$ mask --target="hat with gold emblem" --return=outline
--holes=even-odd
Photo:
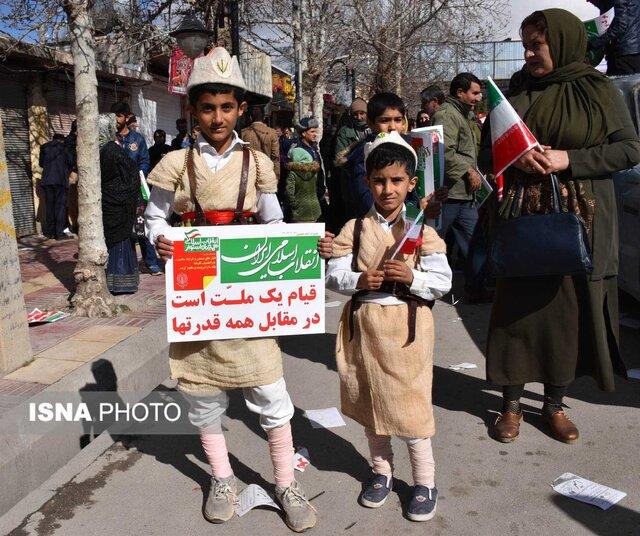
[[[373,141],[364,144],[364,156],[366,161],[371,153],[378,147],[381,145],[391,143],[403,147],[409,151],[413,157],[416,167],[418,163],[418,158],[416,153],[409,143],[407,143],[399,133],[395,131],[387,133],[379,133]]]
[[[187,90],[190,91],[193,87],[204,84],[222,84],[246,90],[246,85],[236,56],[231,56],[225,48],[221,47],[216,47],[203,57],[196,58],[187,85]]]

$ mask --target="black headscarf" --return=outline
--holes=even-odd
[[[136,165],[123,148],[113,141],[109,141],[100,148],[100,163],[103,221],[105,240],[108,248],[131,237],[136,215],[136,202],[140,187],[139,173]]]

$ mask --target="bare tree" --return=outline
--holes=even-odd
[[[443,55],[454,54],[459,61],[473,54],[473,42],[485,40],[495,33],[504,20],[506,4],[505,0],[345,0],[354,17],[347,22],[352,39],[351,48],[358,56],[370,58],[370,67],[364,78],[369,78],[368,84],[372,92],[383,91],[394,91],[402,96],[407,85],[417,81],[421,84],[428,80],[438,79],[439,73],[434,68]]]
[[[77,315],[94,317],[115,315],[118,310],[107,288],[105,272],[107,254],[102,225],[100,166],[97,132],[95,126],[98,120],[96,65],[93,30],[88,0],[4,0],[0,3],[3,26],[12,30],[13,38],[9,42],[16,45],[23,41],[31,42],[41,40],[40,50],[49,50],[51,59],[58,57],[55,51],[46,47],[47,42],[59,39],[63,34],[70,41],[75,85],[76,109],[78,128],[77,149],[78,175],[79,237],[79,256],[74,272],[77,287],[72,301]],[[37,31],[44,26],[50,30]]]
[[[281,58],[293,66],[294,60],[294,43],[300,43],[300,60],[303,76],[303,115],[311,114],[319,120],[322,128],[322,119],[324,103],[323,97],[331,83],[331,68],[337,60],[347,58],[349,54],[348,42],[343,33],[345,20],[349,18],[348,9],[344,2],[333,0],[254,0],[246,3],[241,19],[243,30],[248,37],[276,58]],[[294,13],[299,14],[299,25],[294,20]],[[294,1],[297,5],[298,9],[294,10]]]
[[[365,97],[379,91],[394,91],[403,96],[411,96],[428,81],[440,79],[447,70],[441,56],[455,56],[456,61],[462,61],[474,55],[473,43],[490,38],[503,23],[507,4],[506,0],[254,0],[246,2],[242,20],[244,31],[276,57],[280,56],[293,65],[294,59],[294,43],[300,43],[304,85],[303,86],[304,110],[322,118],[323,95],[332,84],[331,68],[338,58],[356,70],[358,88]],[[299,35],[294,17],[296,4],[300,7]]]

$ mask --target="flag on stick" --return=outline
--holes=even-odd
[[[406,207],[405,218],[405,234],[391,257],[394,258],[399,253],[410,255],[414,253],[416,248],[420,246],[422,241],[422,229],[424,221],[424,212],[410,203]]]
[[[147,182],[143,172],[139,171],[140,180],[141,186],[141,193],[142,197],[145,202],[148,202],[150,197],[150,190]]]
[[[500,199],[503,187],[501,176],[505,170],[521,156],[534,147],[539,146],[538,142],[529,129],[491,78],[489,76],[488,83],[493,162],[494,172],[498,180],[498,193]]]

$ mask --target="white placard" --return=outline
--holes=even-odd
[[[317,241],[324,233],[324,224],[275,224],[271,225],[255,225],[184,227],[168,229],[164,236],[174,241],[174,256],[166,265],[166,288],[167,330],[169,342],[177,342],[325,333],[325,304],[324,263],[317,253]]]
[[[445,157],[444,134],[442,125],[427,127],[415,129],[410,132],[411,140],[411,144],[418,156],[418,164],[416,172],[418,179],[417,193],[421,198],[444,186],[444,167]],[[430,225],[438,230],[441,224],[441,217],[436,220],[425,220]]]

